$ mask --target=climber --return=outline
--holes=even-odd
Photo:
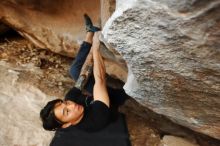
[[[93,70],[93,74],[88,80],[87,84],[85,85],[85,89],[88,93],[87,95],[83,94],[80,90],[74,87],[67,93],[64,100],[60,99],[53,100],[47,103],[47,105],[41,110],[40,115],[41,119],[43,123],[43,129],[52,131],[61,128],[67,128],[73,126],[81,130],[89,131],[96,131],[100,130],[106,126],[110,121],[117,117],[117,109],[119,105],[123,104],[128,97],[122,89],[114,89],[106,86],[105,75],[105,68],[103,60],[99,51],[100,45],[99,37],[100,33],[100,29],[94,26],[89,16],[85,14],[84,16],[86,28],[86,32],[87,31],[85,40],[82,44],[78,53],[73,63],[70,68],[70,74],[73,79],[77,81],[82,67],[91,48],[94,62]]]

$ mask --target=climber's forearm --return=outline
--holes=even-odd
[[[96,82],[100,82],[105,83],[105,67],[104,62],[101,55],[99,51],[95,50],[93,50],[93,54],[94,66],[93,71],[94,69],[94,77]]]
[[[93,91],[94,100],[98,100],[103,102],[104,103],[109,107],[109,98],[106,86],[105,75],[105,67],[104,62],[101,55],[99,51],[100,43],[98,42],[93,42],[92,51],[93,49],[93,55],[94,65],[93,69],[95,81],[95,83]]]

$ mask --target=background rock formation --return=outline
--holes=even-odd
[[[69,56],[74,57],[78,51],[80,45],[84,38],[85,34],[85,29],[83,15],[85,13],[89,14],[93,21],[95,25],[99,26],[101,22],[100,15],[100,0],[92,0],[94,1],[86,0],[81,1],[79,0],[55,0],[57,1],[49,0],[4,0],[0,2],[0,21],[6,24],[18,32],[37,46],[41,48],[48,49],[54,52]],[[122,63],[115,63],[119,60],[117,56],[115,57],[109,50],[106,54],[106,49],[102,49],[105,55],[106,60],[107,72],[114,77],[122,79],[124,81],[126,80],[127,72],[126,66],[123,61],[119,61]],[[102,24],[104,24],[107,19],[110,15],[114,9],[114,1],[113,0],[109,1],[102,1]],[[1,25],[0,28],[1,31]]]
[[[22,35],[33,42],[33,43],[42,48],[46,48],[58,53],[64,52],[64,48],[71,49],[76,52],[79,45],[78,41],[82,41],[85,33],[85,29],[83,19],[83,14],[88,13],[92,18],[97,25],[100,15],[100,4],[99,0],[90,1],[88,0],[83,1],[77,0],[72,1],[70,0],[56,0],[58,1],[46,0],[4,0],[0,2],[0,17],[1,21],[7,24],[13,28],[17,31]]]
[[[165,115],[175,122],[190,128],[194,130],[211,136],[220,139],[220,51],[220,1],[216,0],[212,1],[202,1],[198,0],[190,1],[174,0],[162,1],[138,0],[140,1],[130,0],[118,0],[116,4],[116,11],[104,27],[104,38],[109,45],[115,48],[121,54],[128,64],[129,74],[125,88],[127,93],[145,106],[160,114]]]

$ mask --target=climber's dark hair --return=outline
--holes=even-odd
[[[58,120],[55,115],[54,112],[55,105],[59,102],[63,102],[63,100],[59,99],[54,99],[56,100],[49,101],[46,105],[41,111],[40,113],[40,117],[43,123],[43,128],[46,130],[53,131],[59,129],[57,128],[62,128],[60,127],[64,124]]]

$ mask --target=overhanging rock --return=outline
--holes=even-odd
[[[0,2],[0,21],[14,29],[18,32],[24,37],[29,40],[33,43],[40,48],[49,49],[54,52],[68,56],[73,57],[77,54],[79,47],[85,36],[85,27],[84,23],[83,14],[86,13],[91,17],[95,25],[99,26],[100,22],[100,17],[103,25],[114,9],[114,0],[107,1],[93,0],[64,0],[60,1],[46,0],[4,0]],[[105,60],[106,68],[107,73],[113,77],[120,79],[125,81],[127,76],[127,69],[125,64],[116,54],[116,56],[111,52],[105,49],[103,49]],[[102,16],[99,15],[102,11]]]
[[[13,0],[15,1],[8,0],[4,0],[0,2],[0,20],[6,24],[13,28],[26,38],[32,41],[33,43],[41,48],[46,48],[58,53],[65,53],[65,50],[72,50],[72,54],[78,51],[79,45],[85,35],[85,28],[83,20],[83,14],[88,13],[92,18],[97,25],[100,15],[100,0],[95,0],[91,1],[87,0],[82,1],[78,0],[69,0],[57,1],[31,0]]]
[[[145,106],[160,114],[165,115],[175,122],[182,125],[220,140],[220,52],[220,1],[216,0],[210,1],[204,1],[196,0],[192,1],[182,0],[169,0],[165,1],[151,0],[117,0],[116,6],[116,10],[112,16],[107,22],[104,28],[104,38],[108,45],[116,49],[123,57],[127,63],[129,68],[129,74],[128,81],[125,86],[125,89],[128,94]]]

